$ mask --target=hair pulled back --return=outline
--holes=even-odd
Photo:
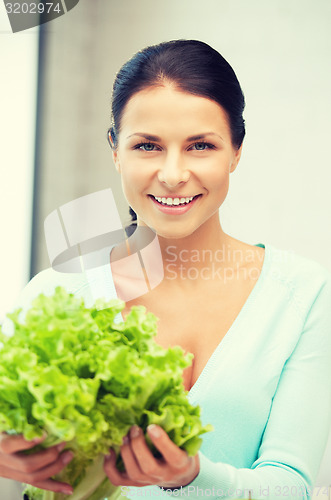
[[[112,125],[109,131],[114,149],[118,144],[118,136],[120,131],[121,121],[125,106],[133,95],[146,88],[164,85],[168,83],[174,85],[178,90],[208,98],[218,103],[226,112],[228,117],[233,146],[239,149],[245,136],[245,123],[243,117],[245,102],[243,93],[237,78],[231,66],[218,52],[207,44],[201,41],[180,39],[161,43],[157,45],[149,46],[138,52],[127,62],[121,68],[117,74],[113,85],[112,104]]]
[[[128,61],[124,64],[117,74],[113,85],[111,127],[108,131],[108,139],[112,148],[116,149],[118,145],[118,138],[121,128],[121,121],[125,107],[131,97],[140,91],[152,87],[163,86],[169,84],[181,91],[210,99],[219,104],[227,113],[233,146],[239,149],[245,136],[245,122],[243,116],[245,101],[243,93],[237,78],[231,66],[220,53],[202,41],[181,39],[170,41],[147,47],[138,52]],[[131,225],[126,228],[127,235],[130,236],[136,228],[137,216],[130,206]]]

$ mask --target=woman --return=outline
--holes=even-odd
[[[113,91],[112,124],[109,135],[115,165],[121,177],[124,194],[137,219],[138,226],[147,226],[157,234],[163,259],[164,278],[160,285],[141,296],[127,300],[124,315],[135,304],[142,304],[160,318],[156,341],[164,346],[178,344],[194,355],[194,363],[184,372],[184,382],[191,402],[201,406],[203,422],[214,425],[214,431],[205,435],[200,452],[192,458],[172,443],[160,427],[152,425],[147,432],[164,459],[155,459],[149,451],[140,429],[133,426],[120,451],[127,470],[123,474],[116,469],[114,452],[105,458],[105,471],[113,484],[123,486],[123,494],[159,496],[163,488],[170,494],[197,497],[202,495],[225,498],[266,498],[309,498],[324,450],[330,424],[331,404],[330,376],[331,366],[331,278],[330,273],[319,264],[263,244],[250,245],[224,233],[219,218],[219,209],[227,195],[230,175],[236,168],[240,159],[245,131],[243,116],[244,97],[234,71],[218,52],[202,42],[191,40],[177,40],[144,49],[123,66],[116,78]],[[0,475],[55,491],[68,491],[68,487],[49,478],[63,468],[70,455],[61,455],[61,446],[25,457],[20,452],[35,445],[19,437],[3,436],[0,447]],[[45,271],[33,279],[24,293],[23,303],[38,293],[59,284],[59,274]],[[84,296],[86,276],[63,278],[68,289]],[[119,296],[125,295],[125,285],[112,260],[112,283]]]

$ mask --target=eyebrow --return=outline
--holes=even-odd
[[[160,141],[161,139],[160,137],[148,134],[140,133],[134,133],[127,137],[127,139],[128,139],[133,136],[138,136],[143,137],[149,140],[156,141]]]
[[[193,136],[188,137],[186,141],[191,141],[203,139],[207,136],[215,136],[219,137],[223,142],[225,140],[219,135],[213,132],[208,132],[206,133],[200,134]],[[138,136],[143,137],[148,140],[155,141],[161,141],[161,138],[157,136],[152,135],[138,132],[130,135],[126,138],[128,139],[133,136]]]

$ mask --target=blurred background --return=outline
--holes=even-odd
[[[46,216],[60,206],[82,196],[111,186],[124,226],[129,222],[128,210],[105,136],[110,123],[110,101],[113,80],[121,65],[143,47],[163,41],[182,38],[204,40],[219,51],[232,65],[245,92],[247,133],[241,163],[231,176],[229,194],[220,212],[223,229],[232,236],[248,243],[267,243],[311,258],[331,270],[330,192],[331,173],[329,156],[331,65],[331,1],[323,0],[314,3],[309,0],[203,0],[158,0],[129,0],[122,2],[111,0],[80,0],[79,4],[65,15],[43,26],[13,34],[2,1],[0,5],[0,190],[0,324],[30,278],[50,265],[42,227]],[[316,485],[329,485],[331,481],[331,444],[330,439]],[[15,500],[19,498],[19,487],[10,481],[0,480],[1,498]],[[316,498],[323,499],[321,491]]]

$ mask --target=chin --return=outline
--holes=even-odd
[[[202,219],[199,221],[196,220],[186,221],[186,223],[183,221],[174,221],[161,224],[159,220],[155,221],[146,219],[139,218],[139,224],[147,226],[151,228],[160,238],[171,239],[180,239],[188,237],[192,235],[203,226],[206,220]]]
[[[197,228],[192,229],[185,227],[187,228],[179,228],[177,229],[173,228],[157,227],[153,229],[156,234],[160,237],[167,239],[181,239],[189,236],[193,234]]]

